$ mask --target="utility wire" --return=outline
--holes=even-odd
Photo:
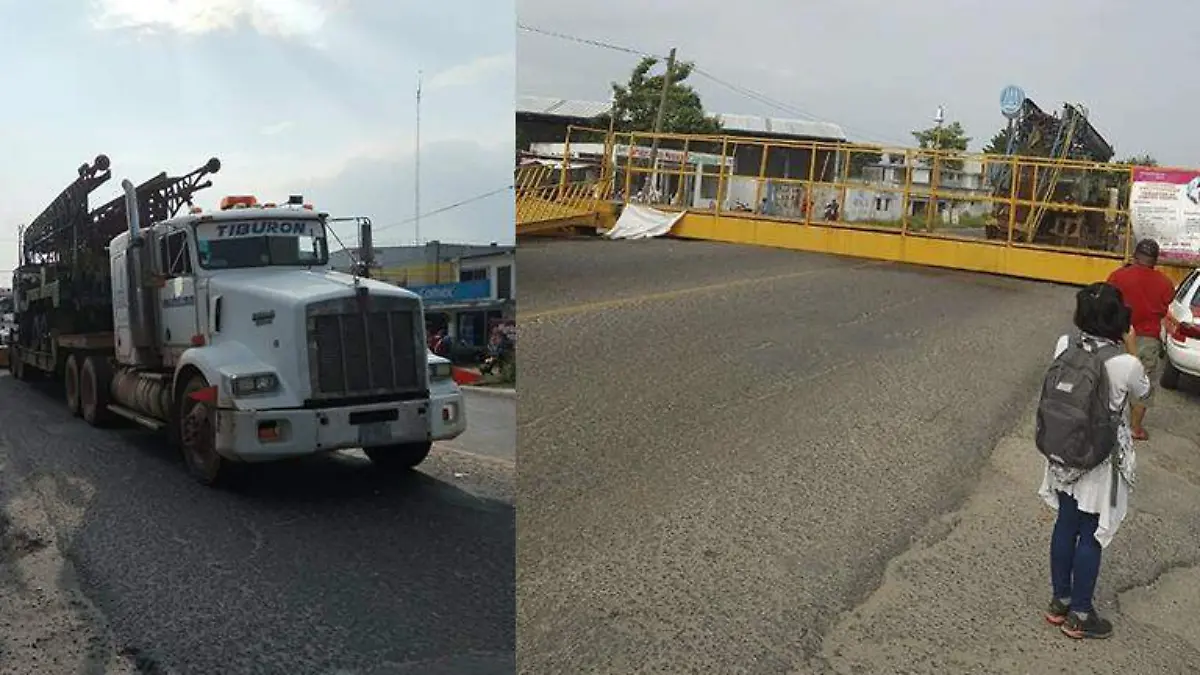
[[[776,110],[811,121],[833,124],[865,138],[889,142],[905,146],[905,142],[879,134],[864,133],[860,130],[833,121],[780,101],[755,90],[729,82],[693,64],[693,72],[725,88]],[[664,58],[663,56],[600,40],[590,39],[534,27],[518,23],[518,28],[525,31],[576,43],[645,57]]]
[[[514,185],[510,184],[503,187],[499,188],[467,198],[404,220],[381,226],[372,230],[376,233],[380,231],[413,223],[419,218],[423,218],[447,212],[485,199],[504,192],[514,189]]]
[[[598,40],[583,38],[562,33],[538,28],[519,23],[518,28],[525,31],[563,40],[635,55],[644,57],[665,58],[664,56],[650,53]]]

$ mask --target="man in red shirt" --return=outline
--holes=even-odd
[[[1136,337],[1137,355],[1141,361],[1152,383],[1151,394],[1140,402],[1134,402],[1131,407],[1131,420],[1133,439],[1145,440],[1149,437],[1143,425],[1147,407],[1151,403],[1156,385],[1155,380],[1164,349],[1161,339],[1161,325],[1175,292],[1174,283],[1164,274],[1155,268],[1159,254],[1159,245],[1153,239],[1142,239],[1135,247],[1132,263],[1113,272],[1107,281],[1121,291],[1125,303],[1131,310],[1131,319]]]

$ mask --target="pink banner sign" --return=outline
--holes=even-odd
[[[1156,240],[1160,247],[1160,263],[1187,266],[1200,266],[1200,172],[1174,169],[1160,169],[1149,167],[1138,167],[1133,170],[1133,181],[1130,192],[1130,211],[1132,228],[1135,239],[1150,238]]]

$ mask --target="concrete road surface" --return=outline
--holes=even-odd
[[[975,492],[992,450],[1028,409],[1056,337],[1070,323],[1074,289],[1007,279],[723,244],[672,241],[614,242],[590,240],[522,243],[522,394],[519,411],[521,458],[518,496],[518,646],[522,673],[791,673],[841,669],[826,644],[841,619],[879,588],[888,563],[931,536]],[[996,596],[960,594],[924,637],[934,650],[972,641],[971,627],[959,627],[968,614],[986,630]],[[908,625],[887,612],[864,634],[905,647]],[[1003,558],[1011,544],[979,532],[959,554]],[[924,673],[921,654],[911,654],[905,668]],[[1042,583],[1039,559],[1028,570],[1035,587]],[[1024,484],[1020,496],[1027,504],[1036,485]],[[843,655],[857,648],[853,640],[837,645]]]
[[[441,443],[439,447],[516,463],[516,436],[517,398],[505,392],[473,387],[464,389],[464,395],[467,418],[467,430],[458,438]]]
[[[121,663],[144,672],[255,674],[348,673],[510,673],[514,671],[514,520],[511,448],[478,447],[467,438],[454,447],[439,446],[418,472],[392,480],[375,473],[365,458],[351,455],[255,468],[229,490],[211,490],[192,483],[158,438],[135,430],[99,431],[68,415],[60,402],[8,377],[0,378],[0,541],[0,609],[23,611],[0,618],[0,672],[120,672]],[[118,652],[122,662],[103,670],[108,647]],[[503,436],[479,430],[471,438]],[[75,651],[55,648],[76,642]],[[480,413],[476,425],[491,418]]]

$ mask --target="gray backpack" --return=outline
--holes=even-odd
[[[1085,471],[1091,470],[1108,458],[1117,446],[1117,436],[1122,420],[1122,413],[1111,411],[1109,382],[1105,364],[1111,358],[1125,352],[1112,343],[1087,340],[1077,334],[1070,336],[1068,347],[1054,361],[1046,373],[1036,416],[1036,444],[1040,452],[1050,461],[1063,467]]]

